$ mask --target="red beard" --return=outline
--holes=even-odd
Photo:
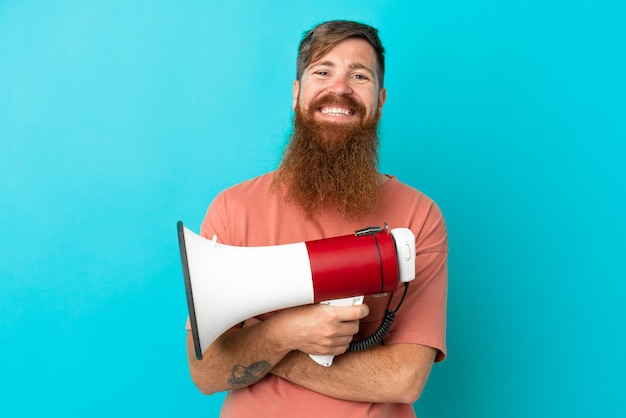
[[[298,105],[295,113],[293,135],[276,175],[274,186],[285,186],[287,199],[296,203],[309,219],[315,218],[323,210],[334,208],[346,219],[357,220],[371,213],[378,204],[380,194],[377,150],[379,144],[377,130],[379,116],[354,123],[327,123],[314,120],[314,112],[322,105],[343,105],[354,109],[358,115],[364,115],[364,108],[349,97],[338,97],[331,94],[312,104],[308,113],[304,115]]]

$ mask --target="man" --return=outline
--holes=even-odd
[[[416,276],[388,334],[382,343],[364,351],[346,352],[351,339],[367,337],[379,326],[385,308],[397,306],[402,292],[366,297],[362,306],[336,307],[317,304],[291,308],[250,319],[224,333],[205,352],[201,361],[196,360],[190,331],[188,335],[188,356],[192,378],[199,389],[206,394],[229,390],[221,414],[225,417],[415,417],[411,403],[419,398],[433,364],[445,357],[445,319],[447,284],[447,238],[444,220],[437,206],[427,197],[393,177],[381,174],[377,168],[377,126],[387,95],[383,86],[384,51],[375,28],[355,22],[334,21],[321,24],[307,33],[300,44],[293,93],[294,129],[290,144],[278,169],[225,190],[212,202],[201,228],[201,235],[211,238],[215,234],[222,243],[239,246],[277,245],[349,234],[369,225],[411,228],[416,237]],[[308,354],[336,355],[332,367],[323,367],[312,361]]]

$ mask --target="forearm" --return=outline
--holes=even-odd
[[[280,345],[275,343],[276,339],[272,338],[272,323],[259,323],[251,327],[237,328],[227,331],[214,342],[204,353],[202,360],[198,361],[195,356],[191,335],[188,331],[187,342],[188,360],[192,379],[200,391],[206,394],[247,386],[255,383],[263,378],[275,364],[276,364],[290,351]]]
[[[361,352],[349,352],[335,358],[332,367],[323,367],[311,360],[308,355],[295,351],[286,356],[271,372],[276,375],[313,391],[329,396],[350,401],[371,402],[412,403],[418,399],[427,380],[437,351],[431,348],[414,344],[396,344],[388,346],[377,346]]]
[[[358,329],[359,320],[367,315],[369,309],[364,305],[345,307],[335,307],[318,304],[312,304],[283,310],[264,321],[246,320],[246,326],[229,330],[218,338],[205,352],[201,361],[196,360],[191,337],[188,331],[187,344],[188,359],[193,382],[205,394],[252,385],[260,380],[291,351],[299,351],[325,355],[329,354],[336,355],[344,352],[353,336]]]

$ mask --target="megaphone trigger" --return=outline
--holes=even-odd
[[[347,306],[362,305],[365,296],[355,296],[357,297],[352,297],[320,302],[322,304],[333,306]],[[334,359],[334,355],[317,355],[309,354],[310,358],[320,365],[327,367],[331,366]]]

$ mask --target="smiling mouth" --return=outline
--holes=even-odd
[[[322,114],[332,116],[351,116],[354,114],[354,110],[346,108],[338,107],[323,107],[319,109]]]

